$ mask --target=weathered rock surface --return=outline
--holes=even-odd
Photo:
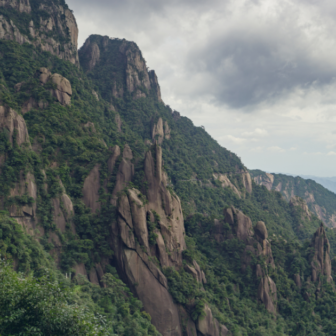
[[[164,137],[163,122],[162,118],[159,118],[157,124],[154,124],[152,130],[152,139],[155,143],[156,140],[158,144],[162,144]]]
[[[127,143],[124,147],[123,152],[123,156],[121,162],[119,166],[117,175],[116,179],[116,183],[112,194],[112,202],[115,206],[116,204],[116,197],[118,193],[119,192],[127,186],[128,182],[132,181],[131,180],[134,175],[134,164],[132,163],[133,155],[131,150]]]
[[[162,102],[160,86],[159,87],[158,79],[154,70],[151,70],[147,73],[149,74],[149,78],[151,85],[152,90],[154,90],[156,96],[158,101],[161,102]]]
[[[268,311],[274,314],[276,314],[276,308],[275,303],[277,300],[277,289],[275,284],[272,279],[268,276],[262,278],[258,289],[258,298],[263,302],[265,306]]]
[[[223,325],[218,322],[213,316],[210,307],[206,304],[204,309],[205,315],[205,317],[199,320],[198,321],[196,325],[197,331],[203,336],[223,336],[230,335],[230,334],[227,328]]]
[[[245,241],[243,242],[248,242],[250,237],[254,236],[253,235],[252,223],[250,218],[246,216],[239,210],[232,206],[231,208],[228,208],[224,210],[225,222],[229,224],[232,228],[234,232],[238,239]]]
[[[137,99],[149,96],[152,92],[159,102],[162,102],[161,93],[156,74],[153,70],[149,71],[147,69],[146,63],[139,48],[135,43],[124,40],[112,39],[106,36],[91,35],[86,41],[83,46],[79,51],[80,62],[83,68],[86,72],[94,72],[97,67],[106,65],[122,67],[123,71],[123,80],[117,77],[114,72],[111,72],[111,78],[110,82],[112,87],[112,95],[117,98],[123,98],[125,91],[132,94],[133,99]],[[114,48],[118,46],[118,52],[113,58],[109,57],[110,48]]]
[[[44,51],[48,51],[62,59],[67,60],[74,64],[79,64],[77,48],[78,40],[78,27],[74,16],[70,10],[60,5],[56,5],[52,1],[40,4],[39,9],[49,16],[39,16],[39,22],[40,28],[36,30],[33,20],[29,21],[27,28],[30,34],[25,35],[25,32],[16,27],[12,20],[9,20],[0,14],[0,39],[11,40],[15,41],[21,44],[28,43],[40,48]],[[22,13],[30,14],[32,10],[30,4],[29,0],[0,0],[0,7],[11,7]],[[65,38],[66,42],[59,42],[64,40]]]
[[[100,166],[99,164],[94,167],[86,178],[84,182],[83,191],[83,201],[86,206],[90,208],[93,213],[94,213],[98,210],[100,210],[101,205],[99,201],[100,178],[100,175],[99,170]]]
[[[329,241],[327,237],[322,222],[321,225],[315,233],[311,244],[315,251],[311,264],[312,268],[312,281],[317,281],[320,277],[322,275],[326,276],[327,283],[333,281],[331,274],[332,271],[330,255],[330,246]]]
[[[30,142],[27,127],[25,121],[21,115],[20,115],[14,110],[8,107],[0,106],[0,130],[4,130],[4,129],[8,131],[9,140],[12,145],[14,140],[19,146],[26,142],[30,146]],[[13,140],[14,130],[16,133],[16,139]]]
[[[214,179],[219,180],[217,181],[221,182],[223,188],[225,188],[227,187],[233,190],[233,191],[240,199],[241,195],[241,194],[236,187],[229,179],[227,176],[228,175],[215,173],[213,175]]]
[[[62,105],[70,105],[71,102],[72,90],[69,80],[58,74],[55,74],[51,75],[50,79],[53,83],[57,85],[57,89],[53,90],[53,94]]]
[[[326,206],[326,204],[321,201],[321,192],[328,196],[328,199],[336,200],[336,196],[327,190],[323,191],[321,186],[314,181],[304,179],[298,176],[296,177],[280,174],[270,174],[258,170],[250,171],[256,184],[265,186],[269,190],[274,190],[280,192],[289,203],[295,196],[300,196],[305,202],[308,208],[308,211],[305,207],[303,210],[306,214],[306,218],[310,218],[309,210],[314,214],[329,227],[336,227],[336,209]],[[294,200],[294,203],[302,203],[297,201]]]
[[[142,300],[145,309],[152,317],[152,322],[162,335],[183,335],[178,314],[178,308],[174,303],[168,290],[167,281],[157,264],[152,261],[156,258],[160,263],[160,267],[175,266],[182,266],[182,252],[185,248],[183,215],[180,202],[177,196],[173,195],[166,189],[167,177],[162,170],[162,152],[161,147],[155,146],[155,162],[150,150],[146,155],[144,170],[147,183],[146,197],[138,190],[131,188],[124,191],[118,196],[117,209],[118,215],[117,222],[112,224],[112,232],[111,243],[114,249],[118,267],[135,294]],[[130,161],[133,157],[131,149],[125,146],[123,153],[123,158],[119,166],[118,174],[123,171],[126,164],[130,165]],[[156,236],[156,242],[149,244],[149,234],[147,224],[147,219],[153,223],[157,221]],[[193,268],[197,267],[196,275],[202,282],[206,281],[204,274],[196,263]],[[133,176],[129,175],[128,181]]]
[[[305,201],[301,198],[297,196],[295,196],[291,198],[290,203],[291,207],[295,208],[296,207],[300,208],[303,212],[303,219],[311,219],[311,214],[307,205]]]

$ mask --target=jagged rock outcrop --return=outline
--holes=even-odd
[[[59,74],[51,74],[51,72],[46,68],[40,68],[38,72],[37,71],[37,76],[38,76],[42,85],[46,84],[49,81],[56,85],[56,89],[52,90],[51,91],[52,95],[63,105],[70,105],[71,102],[72,90],[71,84],[68,79],[65,78]]]
[[[205,317],[201,319],[199,319],[196,325],[197,330],[201,336],[225,336],[230,335],[229,330],[223,325],[218,322],[213,316],[210,307],[206,304],[204,309]]]
[[[280,192],[289,203],[293,197],[299,197],[304,200],[310,212],[314,214],[329,227],[336,227],[336,210],[331,204],[336,201],[336,196],[331,192],[312,180],[304,179],[299,176],[295,177],[282,174],[271,174],[258,170],[251,170],[251,174],[255,183],[259,185],[264,185],[269,190],[274,190]],[[303,209],[309,219],[311,218],[311,214],[308,215],[307,209]],[[332,202],[323,202],[324,199],[332,200]]]
[[[152,316],[152,322],[163,335],[182,335],[178,311],[178,307],[174,303],[168,289],[167,280],[154,261],[156,257],[162,267],[182,265],[182,252],[186,247],[184,239],[184,225],[181,204],[177,196],[173,195],[166,189],[167,181],[167,176],[162,170],[162,151],[160,146],[154,146],[155,161],[151,151],[146,153],[144,170],[148,188],[144,197],[140,191],[133,188],[124,190],[119,196],[117,203],[118,214],[117,221],[112,227],[113,234],[111,242],[114,249],[118,266],[126,281],[143,303],[145,310]],[[118,173],[124,170],[123,166],[127,164],[130,172],[130,161],[133,156],[130,148],[125,146],[122,160],[119,166],[116,184],[116,188],[118,183],[118,176],[124,181],[123,175]],[[150,246],[149,235],[154,233],[150,232],[146,221],[156,222],[155,237]],[[195,271],[199,277],[205,276],[196,263],[199,274]]]
[[[83,192],[83,201],[86,206],[90,208],[93,213],[100,210],[101,206],[99,200],[100,178],[100,174],[99,172],[100,166],[98,163],[91,171],[84,181]]]
[[[148,71],[145,61],[139,48],[135,43],[124,40],[110,38],[107,36],[91,35],[86,41],[79,51],[80,63],[85,71],[94,73],[97,68],[107,66],[111,69],[111,65],[116,66],[123,69],[123,79],[119,78],[113,71],[109,74],[110,76],[111,93],[113,97],[122,98],[126,92],[131,93],[133,99],[136,99],[150,96],[151,92],[158,101],[162,103],[160,87],[154,70]],[[117,47],[118,53],[112,58],[108,55],[112,49],[114,53]]]
[[[233,190],[233,191],[239,198],[241,197],[241,193],[238,190],[225,174],[221,174],[215,173],[213,175],[214,179],[219,181],[220,182],[221,182],[222,187],[225,188],[227,187]]]
[[[27,127],[25,121],[21,115],[20,115],[14,110],[8,107],[0,106],[0,130],[7,130],[10,143],[13,145],[13,141],[15,140],[19,146],[26,143],[30,146],[30,142]],[[15,132],[16,136],[16,139],[12,139]]]
[[[30,33],[26,35],[24,30],[20,31],[20,28],[15,25],[12,20],[9,20],[0,14],[0,39],[11,40],[15,41],[21,44],[28,43],[40,48],[44,51],[48,51],[62,59],[67,60],[74,64],[79,64],[77,48],[78,40],[78,27],[74,16],[70,10],[65,6],[56,4],[52,1],[45,2],[40,4],[39,10],[43,11],[44,15],[39,17],[39,22],[33,22],[34,17],[31,13],[32,9],[29,0],[0,0],[0,7],[11,7],[20,12],[31,16],[31,20],[26,28]],[[39,24],[39,29],[35,28]]]
[[[249,240],[253,235],[252,223],[250,218],[246,216],[239,210],[232,206],[233,207],[225,209],[224,214],[225,218],[225,222],[229,224],[237,238],[247,243]]]
[[[315,233],[311,245],[315,251],[311,264],[312,268],[312,281],[318,281],[321,275],[326,277],[327,282],[332,282],[333,280],[331,275],[332,271],[330,255],[330,246],[328,238],[327,238],[325,230],[321,222],[321,225]]]
[[[277,300],[277,289],[275,284],[273,280],[268,276],[267,276],[263,278],[262,277],[258,290],[258,297],[264,304],[266,309],[271,313],[276,314],[276,308],[275,303]]]
[[[15,217],[23,217],[27,216],[31,217],[35,217],[36,213],[36,203],[35,203],[37,196],[37,189],[35,179],[33,174],[29,172],[26,174],[20,171],[20,177],[14,188],[10,192],[10,197],[12,198],[17,197],[21,197],[25,195],[32,198],[35,202],[29,205],[20,206],[14,203],[10,208],[10,216]]]
[[[245,188],[248,193],[252,193],[252,179],[248,171],[246,170],[245,170],[241,172],[243,183],[243,184]]]
[[[255,255],[257,257],[264,256],[264,265],[257,264],[255,272],[256,276],[260,281],[258,292],[258,299],[263,302],[267,310],[272,313],[276,313],[276,303],[277,291],[276,286],[272,279],[267,274],[267,267],[269,266],[274,268],[275,266],[270,242],[268,240],[268,234],[265,222],[259,221],[253,229],[251,220],[239,210],[233,207],[224,210],[225,222],[229,224],[234,235],[239,239],[245,242],[246,246],[245,250],[242,256],[242,268],[244,271],[251,262],[251,255]],[[218,221],[215,224],[215,237],[217,241],[222,241],[225,237],[224,232],[220,233],[223,224]],[[225,238],[230,239],[230,235]]]
[[[163,122],[162,118],[160,117],[155,125],[155,123],[154,122],[152,129],[152,139],[154,143],[156,142],[160,145],[161,145],[164,139],[169,140],[171,135],[171,131],[170,129],[167,121]]]
[[[267,173],[263,174],[265,175],[259,175],[254,177],[253,180],[254,180],[256,184],[260,185],[264,185],[269,191],[272,190],[273,185],[274,181],[274,175]]]
[[[151,84],[151,88],[152,88],[156,96],[158,101],[161,102],[162,102],[160,86],[159,87],[158,79],[154,70],[150,70],[148,73],[149,75],[149,79]]]
[[[132,181],[131,180],[134,175],[134,164],[132,163],[133,155],[132,151],[128,145],[127,144],[124,146],[122,159],[118,169],[117,177],[116,178],[116,182],[112,195],[112,204],[116,205],[116,199],[118,192],[119,192],[127,186],[128,182]]]
[[[36,72],[35,77],[39,78],[40,82],[43,86],[49,82],[55,85],[55,88],[50,90],[51,95],[57,99],[62,105],[66,106],[71,104],[72,89],[71,84],[68,79],[58,74],[53,74],[46,68],[42,67]],[[45,101],[36,101],[32,96],[22,105],[21,112],[24,114],[28,112],[33,108],[37,108],[42,109],[47,107],[48,103]],[[25,82],[22,82],[15,85],[15,91],[17,92],[21,91],[25,89]],[[30,93],[29,91],[26,93]]]
[[[292,197],[289,204],[290,204],[290,206],[294,208],[297,207],[303,211],[303,219],[307,219],[310,220],[312,215],[310,212],[308,207],[305,201],[301,198],[297,196],[293,196],[295,197]]]
[[[193,262],[193,266],[187,265],[184,266],[185,270],[193,276],[198,282],[202,284],[206,284],[207,283],[205,275],[198,264],[194,259]]]
[[[268,238],[268,234],[266,226],[264,222],[260,221],[259,221],[254,228],[255,235],[255,239],[260,243],[262,248],[261,253],[261,254],[265,256],[265,261],[266,265],[270,265],[273,267],[275,267],[274,261],[272,253],[271,245],[267,238]]]

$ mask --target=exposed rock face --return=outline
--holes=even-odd
[[[303,217],[308,218],[306,219],[311,219],[311,214],[307,205],[305,201],[301,198],[297,196],[293,196],[290,201],[290,205],[293,207],[297,207],[303,210]]]
[[[185,248],[183,215],[180,202],[177,196],[173,195],[166,189],[167,177],[162,170],[162,154],[161,147],[155,146],[156,165],[150,150],[146,155],[144,171],[148,187],[146,194],[148,202],[144,202],[144,197],[138,189],[127,189],[119,195],[117,204],[118,214],[117,222],[112,225],[112,243],[119,268],[125,276],[125,280],[143,303],[145,309],[152,317],[152,322],[162,335],[182,335],[177,306],[174,303],[168,291],[167,280],[153,260],[155,256],[162,267],[182,265],[182,252]],[[146,220],[153,222],[157,221],[156,238],[154,245],[149,244],[149,233]],[[122,160],[119,167],[118,174],[123,170],[126,164],[131,164],[126,160],[131,160],[133,156],[130,148],[125,146]],[[195,270],[197,276],[205,280],[205,276],[196,263],[199,273]]]
[[[272,252],[271,245],[267,239],[268,238],[268,234],[265,223],[261,221],[259,221],[255,227],[254,229],[255,233],[255,237],[257,241],[261,244],[262,249],[261,253],[266,257],[265,263],[266,261],[266,265],[270,265],[275,268],[274,260],[272,254]]]
[[[96,165],[85,179],[83,189],[83,201],[86,206],[90,208],[93,213],[94,213],[98,210],[100,210],[101,205],[99,201],[100,176],[99,170],[100,166],[101,165]]]
[[[225,218],[225,222],[226,222],[232,227],[233,231],[237,237],[239,239],[245,241],[243,242],[248,242],[249,240],[253,235],[252,223],[249,217],[245,216],[241,211],[237,209],[232,206],[231,208],[225,209],[224,214]]]
[[[111,39],[107,36],[90,35],[79,52],[80,61],[82,66],[86,72],[94,72],[98,67],[108,65],[118,66],[123,69],[123,80],[117,77],[113,71],[110,75],[110,80],[112,95],[117,98],[123,98],[125,91],[132,94],[133,99],[137,99],[150,96],[151,92],[158,101],[162,103],[160,87],[155,72],[152,70],[148,72],[146,63],[139,48],[135,43],[124,40],[115,39]],[[108,56],[113,48],[114,57]],[[115,55],[115,48],[119,51]]]
[[[213,177],[220,182],[221,182],[223,188],[225,188],[227,187],[233,190],[233,191],[239,198],[241,197],[241,193],[238,190],[231,182],[227,176],[228,175],[223,174],[219,174],[215,173],[214,175],[213,173]]]
[[[158,144],[162,144],[164,137],[163,122],[162,118],[159,118],[158,123],[153,125],[152,134],[152,139],[155,143],[156,140]]]
[[[259,287],[258,291],[258,295],[259,299],[263,302],[265,306],[268,311],[274,314],[276,313],[276,307],[274,303],[275,302],[277,301],[277,289],[275,284],[271,278],[267,276],[263,278],[262,277]]]
[[[115,187],[112,194],[113,198],[113,204],[116,205],[116,196],[118,192],[119,192],[126,187],[126,186],[131,180],[134,174],[134,165],[131,160],[133,159],[133,155],[131,150],[127,143],[124,147],[122,160],[119,166],[118,172],[117,174]]]
[[[0,130],[6,129],[9,134],[9,142],[13,145],[14,139],[20,147],[23,143],[28,143],[30,147],[30,142],[28,132],[25,121],[22,116],[12,109],[8,107],[0,106]],[[14,131],[16,131],[16,139],[13,138]]]
[[[193,266],[187,265],[185,265],[185,270],[191,274],[199,283],[204,284],[202,283],[206,284],[207,283],[206,278],[204,273],[201,269],[200,267],[194,259],[193,261]]]
[[[58,74],[51,74],[51,73],[48,69],[44,68],[40,68],[37,74],[37,76],[39,76],[40,81],[42,85],[46,84],[49,81],[56,85],[56,89],[51,91],[52,95],[63,105],[70,105],[71,101],[72,92],[72,88],[70,83],[69,80]]]
[[[78,39],[78,27],[74,16],[70,10],[61,5],[57,5],[51,2],[40,4],[39,9],[44,11],[50,17],[41,16],[39,19],[40,28],[36,30],[33,20],[30,21],[27,28],[31,36],[25,34],[25,32],[21,32],[19,28],[15,26],[12,20],[8,20],[4,16],[0,15],[0,39],[11,40],[15,41],[21,44],[26,43],[32,44],[36,47],[41,47],[42,51],[47,51],[57,56],[62,59],[67,60],[74,64],[79,64],[77,49]],[[30,14],[32,10],[30,5],[29,0],[0,0],[0,6],[5,7],[11,7],[22,13]],[[59,42],[66,39],[66,42]]]
[[[204,318],[199,320],[197,323],[196,327],[198,332],[203,336],[225,336],[230,334],[228,330],[225,326],[220,324],[213,316],[211,310],[209,306],[205,305],[204,312],[205,312],[205,316]]]
[[[315,248],[315,253],[313,259],[311,263],[312,269],[312,281],[317,281],[321,275],[325,275],[328,283],[333,281],[331,274],[332,271],[330,255],[330,246],[329,241],[327,237],[322,222],[321,225],[315,233],[311,245]]]
[[[316,195],[320,195],[323,191],[321,186],[313,181],[304,179],[300,177],[294,177],[281,174],[270,174],[257,170],[251,172],[254,182],[259,185],[264,185],[269,190],[274,190],[280,192],[289,203],[294,198],[298,196],[304,200],[309,210],[303,209],[308,219],[311,217],[310,211],[314,214],[329,227],[336,227],[336,210],[330,206],[328,209],[324,203],[319,204],[316,199],[322,199]],[[324,190],[328,194],[328,198],[336,202],[336,197],[330,191]],[[301,203],[299,202],[294,200],[294,203]]]
[[[259,185],[264,185],[269,191],[272,190],[273,185],[274,181],[274,175],[268,173],[264,173],[266,174],[264,175],[255,176],[254,179],[255,183]]]
[[[117,145],[110,149],[111,153],[111,154],[108,160],[108,170],[109,174],[112,174],[116,162],[121,153],[120,149],[121,148]]]
[[[232,207],[224,210],[225,222],[230,225],[235,236],[239,239],[245,242],[246,246],[244,253],[242,256],[242,268],[244,271],[251,262],[251,254],[257,256],[264,256],[265,258],[264,271],[260,264],[256,266],[256,277],[261,279],[258,292],[258,299],[263,302],[267,310],[272,313],[276,313],[276,308],[275,304],[277,292],[276,286],[272,279],[267,274],[267,266],[275,267],[271,246],[268,240],[268,233],[264,222],[259,221],[255,227],[253,233],[252,223],[249,217],[245,216],[243,213],[232,206]],[[225,237],[221,230],[222,224],[218,220],[215,224],[215,237],[218,242],[222,241]]]
[[[66,193],[62,183],[63,182],[59,181],[61,185],[63,191],[62,193],[59,197],[52,200],[53,204],[54,212],[53,216],[56,226],[62,233],[65,232],[68,223],[73,234],[74,232],[75,234],[75,229],[74,225],[72,221],[72,218],[74,214],[74,209],[73,204],[70,198]]]
[[[50,78],[50,79],[53,83],[57,85],[57,89],[53,90],[53,94],[62,105],[70,105],[72,93],[72,90],[70,82],[65,78],[58,74],[53,74]]]
[[[151,85],[151,87],[155,93],[156,96],[158,101],[161,102],[162,102],[160,86],[159,87],[158,79],[154,70],[150,70],[149,73],[149,77]]]
[[[11,7],[17,10],[21,13],[28,13],[28,15],[31,11],[29,0],[0,0],[0,7]]]
[[[19,180],[16,184],[14,188],[10,192],[10,197],[23,196],[26,194],[30,197],[34,199],[34,203],[37,197],[37,189],[35,181],[34,175],[28,172],[25,177],[21,171]],[[10,208],[10,215],[13,217],[24,217],[26,216],[35,217],[36,213],[36,203],[31,204],[33,205],[27,205],[23,206],[13,205]]]
[[[243,184],[245,188],[248,193],[252,193],[252,180],[250,175],[248,171],[246,170],[245,169],[242,173]]]

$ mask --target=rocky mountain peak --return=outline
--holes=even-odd
[[[148,71],[146,63],[141,51],[135,43],[124,39],[110,38],[107,36],[91,35],[86,41],[79,51],[79,56],[81,65],[86,72],[90,72],[93,77],[99,72],[104,71],[108,88],[108,92],[104,88],[104,92],[105,99],[122,98],[126,93],[130,93],[133,99],[144,98],[152,95],[160,102],[162,101],[160,88],[157,77],[154,70]]]
[[[27,0],[0,0],[0,8],[6,8],[26,14],[30,19],[27,25],[27,20],[17,20],[15,13],[8,11],[2,13],[0,10],[0,39],[16,41],[20,44],[26,43],[31,44],[55,55],[62,59],[67,60],[74,64],[79,64],[78,54],[77,50],[78,46],[78,29],[75,17],[65,4],[61,5],[53,1],[44,2],[40,1],[35,1],[31,3]]]

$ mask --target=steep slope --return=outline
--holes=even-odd
[[[307,180],[300,177],[294,177],[282,174],[271,174],[263,172],[259,170],[250,171],[252,177],[257,184],[265,186],[268,190],[275,190],[281,193],[286,200],[290,201],[292,197],[297,196],[301,197],[307,203],[309,210],[313,213],[328,226],[333,228],[336,227],[336,194],[326,189],[321,185],[310,179]]]
[[[103,335],[125,334],[156,335],[158,330],[162,335],[301,335],[305,334],[326,335],[335,332],[333,277],[333,252],[336,241],[334,231],[323,227],[318,219],[299,198],[287,203],[280,193],[254,183],[245,167],[237,156],[219,145],[202,129],[163,103],[156,74],[148,71],[142,53],[133,42],[94,35],[89,38],[79,53],[81,68],[61,55],[5,38],[0,41],[0,85],[0,187],[1,210],[17,228],[21,226],[28,240],[50,255],[49,263],[37,259],[34,269],[40,265],[50,267],[63,284],[64,277],[57,270],[71,278],[67,286],[74,292],[66,304],[76,303],[106,320],[98,323]],[[1,232],[2,253],[17,260],[17,268],[22,269],[29,258],[23,258],[18,251],[22,246],[5,227]],[[12,1],[7,15],[25,18],[26,13],[20,12],[28,2]],[[64,4],[53,1],[47,5],[65,8]]]

